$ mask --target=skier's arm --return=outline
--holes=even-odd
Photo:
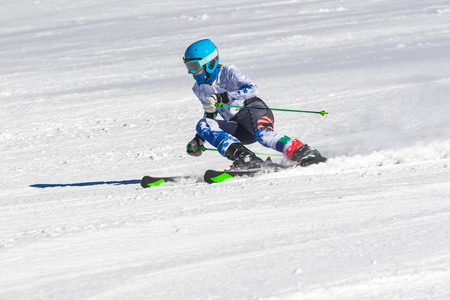
[[[216,107],[219,107],[218,104],[229,104],[233,105],[233,100],[244,100],[255,97],[257,93],[257,85],[245,85],[240,88],[234,91],[215,94],[211,96],[206,99],[203,105],[205,110],[205,116],[208,117],[208,115],[213,115],[213,112],[216,112]],[[216,118],[215,117],[210,118]]]
[[[228,103],[237,100],[245,100],[257,96],[258,90],[257,86],[250,78],[245,75],[238,69],[234,66],[228,67],[226,76],[229,89],[227,92],[219,94],[220,102],[224,103]]]
[[[256,85],[252,84],[248,85],[248,84],[242,86],[238,89],[234,91],[230,91],[223,94],[226,94],[227,98],[228,102],[222,101],[225,103],[235,100],[243,100],[252,98],[256,96],[257,94],[258,89]]]

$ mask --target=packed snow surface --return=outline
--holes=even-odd
[[[436,299],[450,299],[450,2],[441,0],[236,1],[58,0],[2,0],[0,4],[0,151],[0,299]],[[329,112],[328,116],[275,111],[275,131],[300,139],[330,158],[325,164],[215,184],[188,181],[149,189],[140,188],[139,181],[143,175],[201,175],[206,169],[225,169],[230,163],[216,152],[208,151],[198,158],[187,156],[184,145],[195,135],[195,125],[204,112],[191,90],[194,80],[187,73],[181,59],[188,44],[203,38],[211,38],[218,46],[222,64],[235,65],[259,85],[260,95],[271,107]],[[250,145],[251,150],[273,152],[258,145]]]

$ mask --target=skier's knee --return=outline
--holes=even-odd
[[[257,127],[258,131],[262,129],[266,129],[272,131],[274,131],[274,123],[273,118],[267,115],[263,115],[265,116],[260,117],[257,122]]]
[[[208,127],[212,129],[212,130],[216,130],[220,128],[216,120],[208,118],[202,118],[197,124],[197,128],[200,127]]]
[[[202,118],[202,119],[198,121],[196,128],[197,133],[202,137],[204,138],[211,133],[212,130],[216,130],[219,129],[219,125],[218,124],[215,120],[207,118]]]

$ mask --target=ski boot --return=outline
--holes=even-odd
[[[232,168],[239,170],[251,170],[258,169],[262,167],[264,163],[264,161],[258,157],[251,151],[244,146],[243,144],[239,143],[232,143],[226,151],[225,155],[228,159],[233,160]]]
[[[292,140],[292,142],[289,146],[284,152],[287,157],[291,160],[297,162],[300,166],[304,167],[313,164],[321,163],[322,162],[326,162],[327,159],[321,155],[319,151],[315,149],[311,149],[307,144],[304,144],[298,140]]]
[[[292,159],[300,164],[300,166],[304,167],[313,164],[321,163],[322,162],[326,162],[327,158],[323,157],[319,151],[315,149],[311,149],[307,144],[304,144],[296,149],[293,154]]]

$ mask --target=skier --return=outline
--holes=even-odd
[[[218,149],[221,155],[233,161],[233,167],[237,169],[249,169],[258,168],[264,166],[264,161],[243,145],[258,142],[264,146],[283,153],[286,158],[305,166],[326,161],[326,158],[321,156],[320,152],[303,143],[298,139],[294,139],[274,132],[274,117],[272,112],[264,102],[257,96],[258,88],[252,80],[246,76],[234,65],[226,66],[219,64],[219,56],[218,49],[210,39],[202,39],[189,46],[185,52],[183,59],[189,74],[192,74],[196,82],[192,89],[202,104],[205,112],[204,117],[198,123],[196,127],[197,135],[187,144],[187,154],[194,156],[199,156],[203,153],[201,149],[205,140]],[[220,106],[223,104],[247,107],[243,109]],[[218,113],[224,120],[215,119]]]

